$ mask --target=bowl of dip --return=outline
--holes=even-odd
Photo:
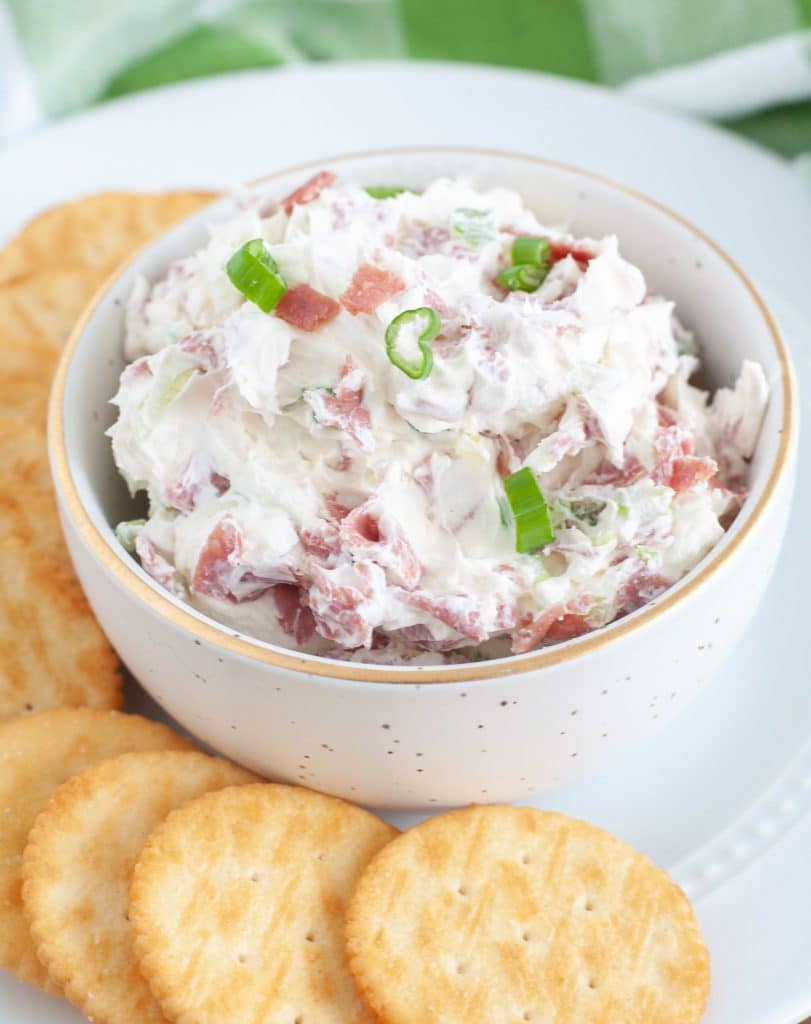
[[[342,156],[277,172],[186,221],[137,254],[94,299],[68,344],[54,384],[48,428],[56,487],[67,543],[92,606],[127,667],[164,708],[202,740],[263,774],[379,806],[422,807],[522,798],[582,777],[657,730],[709,681],[751,620],[777,558],[790,505],[796,446],[796,405],[790,359],[773,318],[742,270],[699,230],[651,199],[582,170],[531,157],[466,149],[430,148]]]

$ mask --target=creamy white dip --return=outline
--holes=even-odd
[[[212,228],[209,245],[175,265],[156,283],[138,280],[127,309],[126,367],[114,400],[120,415],[110,431],[115,460],[132,493],[148,492],[149,518],[118,528],[147,571],[172,593],[243,633],[317,654],[390,663],[435,663],[519,653],[597,628],[651,600],[693,567],[720,538],[745,494],[746,473],[768,396],[762,368],[745,361],[736,387],[709,394],[688,384],[698,363],[690,337],[674,318],[672,302],[648,292],[642,272],[619,255],[616,239],[577,239],[540,224],[512,190],[476,191],[462,180],[437,180],[422,192],[379,199],[325,174],[280,204],[264,193],[251,194],[233,219]],[[400,312],[426,307],[438,313],[442,330],[430,344],[434,365],[426,379],[412,379],[390,361],[384,341],[387,326]],[[224,268],[234,252],[251,239],[263,239],[290,291],[278,308],[265,313],[234,286]],[[537,551],[519,554],[503,481],[524,466],[532,470],[554,527],[554,539]],[[552,267],[536,292],[508,291],[497,282],[517,235],[543,237],[551,243]],[[416,324],[400,338],[410,357],[418,356]]]

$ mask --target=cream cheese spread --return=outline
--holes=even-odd
[[[262,191],[247,196],[233,218],[212,228],[210,242],[154,283],[138,280],[126,311],[126,365],[115,400],[119,416],[110,431],[116,464],[131,490],[149,495],[149,517],[119,526],[119,535],[155,579],[171,593],[245,634],[319,655],[397,664],[440,663],[519,653],[589,632],[649,602],[690,570],[718,542],[745,495],[747,464],[756,442],[769,390],[760,366],[744,361],[736,386],[709,394],[688,383],[699,362],[691,337],[674,317],[673,303],[648,291],[642,272],[621,256],[615,238],[576,238],[540,223],[514,191],[477,191],[461,180],[436,180],[420,194],[402,190],[381,199],[324,171],[280,203]],[[288,291],[275,308],[265,311],[236,287],[225,268],[235,251],[258,239]],[[535,551],[517,551],[517,527],[503,481],[526,467],[544,505],[552,537]],[[500,282],[517,238],[543,239],[546,275],[535,290],[508,289]],[[387,327],[404,311],[432,310],[439,332],[419,347],[425,314],[406,316],[393,353],[386,343]],[[396,365],[417,366],[428,347],[431,371],[420,379]]]

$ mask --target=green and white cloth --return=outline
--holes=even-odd
[[[471,61],[534,69],[619,87],[662,105],[716,120],[794,160],[811,181],[811,0],[417,0],[0,0],[0,141],[85,106],[140,89],[207,74],[302,61],[409,57]]]

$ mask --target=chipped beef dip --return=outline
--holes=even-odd
[[[110,432],[116,464],[132,492],[147,492],[150,516],[118,526],[119,537],[166,590],[242,633],[318,655],[392,664],[442,663],[521,653],[594,630],[654,599],[687,572],[717,543],[745,495],[746,473],[768,397],[760,366],[745,361],[736,385],[710,395],[688,383],[698,364],[689,335],[674,317],[673,303],[648,291],[641,271],[620,256],[615,238],[577,239],[541,224],[512,190],[476,191],[462,180],[436,180],[421,193],[343,185],[323,171],[279,203],[262,193],[248,195],[233,218],[212,228],[209,245],[175,264],[157,284],[138,280],[126,312],[126,367],[114,402],[120,413]]]

